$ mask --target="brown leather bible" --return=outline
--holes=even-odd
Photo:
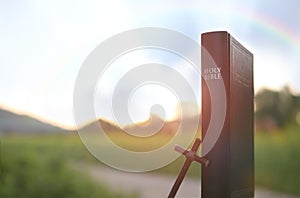
[[[226,111],[224,124],[219,137],[215,144],[212,148],[204,157],[210,161],[209,167],[202,166],[202,175],[201,194],[202,198],[242,198],[254,197],[254,131],[253,116],[254,110],[253,71],[253,55],[228,33],[224,31],[219,32],[209,32],[201,35],[201,43],[213,59],[217,67],[212,69],[210,65],[206,64],[207,55],[202,54],[202,127],[202,139],[205,138],[207,130],[211,120],[211,93],[213,89],[209,90],[207,84],[210,81],[224,82],[226,95]]]

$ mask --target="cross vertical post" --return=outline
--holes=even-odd
[[[190,150],[186,150],[182,148],[179,146],[175,146],[175,150],[179,152],[185,156],[186,158],[186,159],[182,168],[171,190],[169,194],[168,198],[174,198],[185,176],[192,162],[195,161],[204,165],[204,166],[208,166],[209,162],[208,160],[202,157],[199,157],[196,153],[200,145],[201,141],[199,138],[196,138],[196,139]]]

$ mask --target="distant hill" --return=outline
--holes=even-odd
[[[25,115],[20,115],[6,110],[0,109],[0,133],[43,133],[64,132],[70,132],[67,130],[65,130],[56,126],[43,122],[29,116]]]
[[[94,132],[98,132],[100,127],[105,131],[110,132],[114,132],[122,130],[118,126],[111,122],[103,119],[98,119],[100,120],[93,121],[84,125],[79,129],[83,131]]]
[[[148,120],[147,120],[143,122],[135,123],[124,127],[125,130],[132,134],[141,134],[146,136],[153,133],[153,132],[158,131],[168,134],[172,134],[176,133],[180,125],[180,121],[178,120],[170,121],[166,121],[162,120],[158,115],[152,114],[151,115]],[[125,132],[121,128],[114,123],[106,120],[100,119],[99,120],[91,122],[85,125],[81,128],[81,130],[89,132],[98,132],[100,126],[106,132]],[[188,127],[190,126],[194,126],[195,122],[199,122],[200,123],[196,116],[194,117],[188,117],[183,120],[186,124],[185,126],[187,126],[186,130],[189,132],[192,130]]]
[[[158,132],[162,132],[168,134],[175,134],[178,129],[179,125],[179,121],[165,121],[161,118],[158,116],[154,114],[151,114],[148,120],[147,120],[143,122],[137,123],[130,125],[125,126],[124,129],[132,134],[140,134],[145,136]]]

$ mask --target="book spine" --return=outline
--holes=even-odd
[[[212,112],[211,111],[211,93],[218,90],[209,89],[207,84],[222,83],[224,82],[226,94],[226,101],[227,107],[225,121],[220,136],[215,144],[205,157],[210,161],[210,165],[207,167],[202,167],[201,198],[210,198],[229,197],[230,193],[229,191],[230,187],[230,164],[229,129],[229,102],[228,104],[229,98],[230,88],[229,84],[230,80],[230,70],[229,45],[230,35],[226,32],[211,32],[209,33],[205,33],[201,35],[201,42],[202,48],[201,59],[202,82],[201,80],[202,90],[202,139],[204,139],[210,122]],[[209,61],[205,60],[212,58],[218,69],[211,69],[211,65],[207,64]]]

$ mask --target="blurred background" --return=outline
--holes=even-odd
[[[113,178],[111,183],[104,175],[99,174],[106,166],[94,158],[85,148],[77,134],[76,126],[93,128],[94,122],[100,122],[109,131],[120,131],[109,110],[100,111],[99,120],[86,120],[86,123],[75,123],[73,116],[73,93],[76,77],[82,64],[90,52],[102,42],[114,35],[127,30],[144,27],[161,27],[180,32],[200,43],[200,33],[210,31],[225,30],[229,32],[248,49],[254,54],[255,112],[255,180],[257,189],[300,196],[300,55],[300,43],[299,2],[291,0],[283,2],[278,0],[268,1],[198,1],[121,1],[115,0],[109,1],[13,1],[0,1],[0,145],[1,152],[0,165],[0,197],[144,197],[138,188],[127,189],[120,184],[116,185],[119,177]],[[176,116],[178,104],[169,96],[150,87],[151,97],[147,94],[141,96],[136,105],[132,105],[133,118],[140,124],[145,124],[150,119],[160,122],[164,119],[167,121],[162,129],[168,136],[179,125]],[[157,178],[168,178],[171,185],[181,166],[184,158],[180,158],[171,164],[159,170],[149,173]],[[145,115],[139,108],[145,103],[149,104],[156,97],[164,98],[163,102],[167,117],[163,118],[153,112]],[[193,164],[186,178],[197,182],[200,175],[200,167]],[[189,75],[189,80],[200,94],[200,76]],[[130,141],[123,137],[118,137],[119,144],[128,145]],[[147,52],[146,62],[153,59],[156,53]],[[145,145],[133,145],[136,150],[143,150]],[[188,106],[190,101],[181,101],[183,105]],[[112,90],[114,86],[107,84],[107,90]],[[191,114],[184,119],[194,119]],[[200,189],[194,189],[197,195]],[[137,64],[133,61],[126,64]],[[148,149],[153,147],[149,142]]]

